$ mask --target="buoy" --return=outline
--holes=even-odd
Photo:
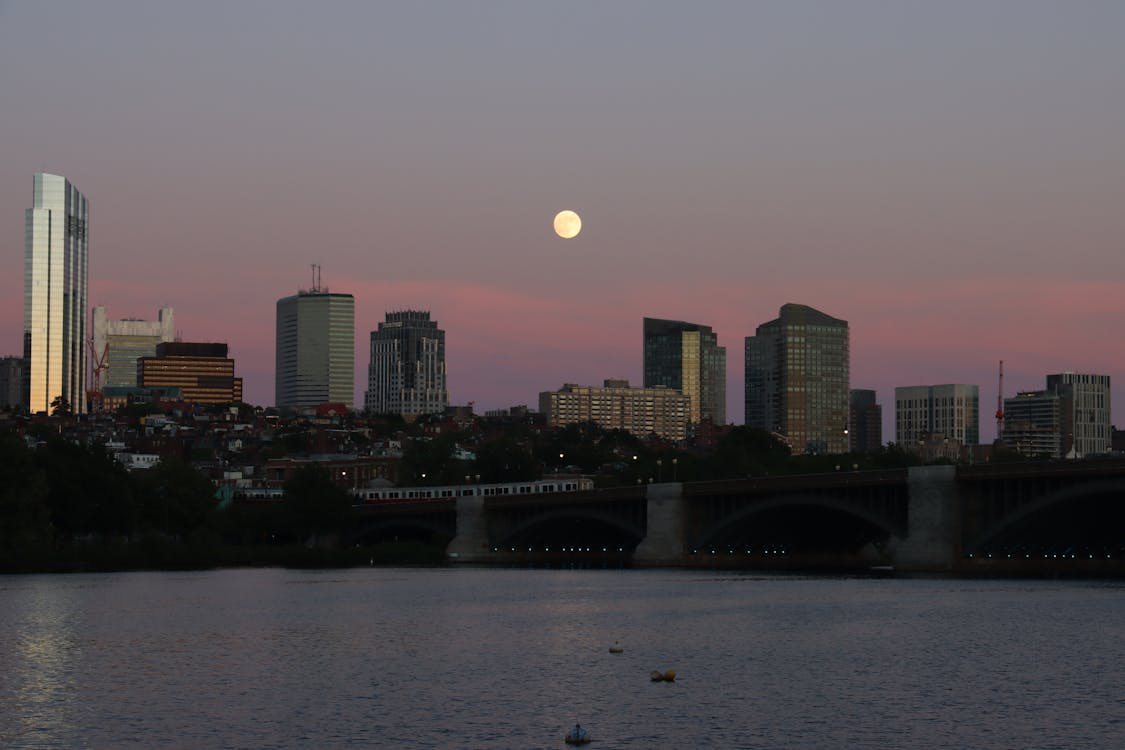
[[[676,672],[673,670],[667,670],[664,674],[664,680],[668,682],[673,682],[676,676]]]
[[[651,681],[656,682],[664,681],[665,677],[664,673],[658,670],[653,670],[650,674]]]
[[[618,642],[615,641],[613,645],[609,647],[609,653],[623,653],[623,647],[620,646]]]

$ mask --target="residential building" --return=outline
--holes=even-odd
[[[24,406],[23,397],[23,358],[14,356],[0,357],[0,410],[9,409],[15,411],[22,410]]]
[[[1068,384],[1058,384],[1055,388],[1036,391],[1021,391],[1014,397],[1003,400],[1004,420],[1001,440],[1005,447],[1025,455],[1061,458],[1072,453],[1073,435],[1073,403],[1072,386]]]
[[[397,414],[409,419],[428,414],[443,414],[449,401],[446,379],[445,344],[445,332],[431,319],[429,311],[405,310],[387,313],[385,321],[379,324],[378,330],[371,332],[371,344],[368,374],[368,389],[365,394],[365,409],[372,413]]]
[[[607,379],[602,387],[567,384],[557,391],[540,392],[539,407],[548,425],[562,426],[582,422],[593,422],[605,429],[621,429],[643,438],[654,435],[673,441],[681,441],[687,439],[691,407],[690,397],[678,390],[662,386],[637,388],[630,386],[627,380]]]
[[[871,453],[880,450],[882,446],[882,406],[876,402],[876,391],[866,389],[851,389],[849,397],[849,411],[848,430],[849,448],[850,452]]]
[[[155,356],[157,343],[174,341],[175,335],[172,307],[164,307],[159,310],[157,321],[130,318],[117,320],[108,319],[105,306],[93,307],[92,323],[93,369],[100,374],[96,384],[103,389],[108,386],[121,387],[137,387],[137,361],[140,357]]]
[[[1110,376],[1084,373],[1066,372],[1046,375],[1047,390],[1059,390],[1064,386],[1071,386],[1071,410],[1070,420],[1073,430],[1072,438],[1063,441],[1070,444],[1065,456],[1075,458],[1108,453],[1112,448],[1111,402]]]
[[[75,413],[86,413],[87,319],[89,201],[64,176],[37,172],[33,180],[33,205],[25,212],[25,264],[23,401],[32,413],[51,411],[53,402],[60,398]]]
[[[351,294],[333,293],[317,288],[278,300],[276,307],[276,350],[275,399],[277,408],[291,410],[315,407],[324,403],[343,403],[351,410],[355,404],[355,345],[354,298]]]
[[[679,321],[643,318],[644,352],[644,388],[661,386],[681,391],[690,400],[690,421],[696,425],[706,418],[719,425],[726,424],[726,349],[717,343],[717,336],[709,326]]]
[[[842,453],[848,451],[849,387],[849,329],[847,321],[835,318],[806,305],[785,304],[780,309],[778,318],[758,326],[755,335],[745,339],[745,421],[747,425],[780,434],[787,440],[795,454]]]
[[[932,436],[938,435],[966,446],[979,445],[979,389],[977,385],[957,384],[899,387],[895,389],[895,408],[896,442],[905,449],[912,450]]]
[[[242,401],[242,379],[234,376],[235,361],[228,357],[228,345],[224,343],[163,342],[157,345],[155,357],[142,357],[137,360],[138,376],[138,387],[146,389],[159,389],[180,388],[184,401],[192,403],[230,403]]]

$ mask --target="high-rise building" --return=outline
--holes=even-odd
[[[1015,397],[1005,398],[1003,402],[1004,420],[1001,441],[1008,449],[1030,456],[1048,456],[1054,458],[1061,458],[1071,453],[1073,433],[1073,390],[1070,384],[1061,384],[1052,389],[1036,391],[1019,391]]]
[[[848,435],[850,452],[871,453],[880,450],[882,446],[882,414],[881,405],[876,402],[876,391],[867,389],[851,389],[849,399],[849,420]]]
[[[50,412],[56,398],[65,402],[73,413],[86,413],[87,326],[86,320],[89,208],[88,200],[63,176],[37,172],[33,181],[33,205],[25,213],[25,265],[23,398],[31,413]]]
[[[386,314],[385,322],[380,323],[377,331],[371,332],[371,345],[368,378],[368,389],[365,394],[365,409],[372,413],[398,414],[409,419],[422,415],[443,413],[449,400],[446,382],[445,333],[430,317],[429,311],[405,310]]]
[[[297,409],[314,407],[327,403],[341,403],[352,409],[355,403],[355,344],[354,297],[350,294],[333,293],[317,288],[278,300],[276,308],[276,350],[275,403],[280,409]]]
[[[23,409],[23,357],[10,356],[0,358],[0,410],[11,410],[18,411]]]
[[[745,424],[784,435],[795,454],[843,453],[848,450],[849,380],[849,330],[847,321],[834,318],[805,305],[785,304],[780,309],[778,318],[758,326],[755,335],[745,339]]]
[[[907,449],[912,449],[932,436],[939,435],[959,443],[963,446],[974,446],[979,444],[979,389],[977,385],[955,384],[896,387],[895,392],[895,408],[896,442]]]
[[[659,386],[647,388],[630,387],[628,380],[605,380],[603,387],[583,386],[567,384],[557,391],[540,393],[539,402],[540,410],[549,425],[563,425],[591,421],[606,429],[621,429],[643,438],[655,435],[669,440],[680,441],[687,438],[690,408],[690,398],[678,390]]]
[[[100,380],[101,387],[135,387],[137,383],[137,360],[142,357],[155,356],[158,343],[174,341],[173,308],[166,307],[159,309],[157,321],[134,319],[109,320],[104,306],[93,307],[92,336],[94,368],[105,365]]]
[[[228,344],[222,343],[162,342],[157,345],[155,357],[142,357],[137,360],[137,386],[147,389],[180,389],[184,401],[192,403],[225,403],[242,402],[243,380],[234,376],[235,361],[228,357]]]
[[[1069,372],[1046,375],[1047,391],[1060,390],[1063,385],[1071,386],[1071,421],[1073,429],[1072,439],[1067,441],[1070,445],[1066,455],[1077,458],[1107,453],[1111,450],[1112,438],[1110,376]]]
[[[679,321],[643,318],[644,351],[644,388],[653,388],[658,386],[678,390],[689,398],[691,423],[697,424],[706,419],[720,425],[726,424],[726,349],[717,343],[717,336],[709,326]]]

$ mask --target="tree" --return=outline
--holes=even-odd
[[[316,464],[310,464],[297,470],[284,487],[283,507],[289,529],[297,540],[311,540],[314,544],[319,535],[338,533],[346,529],[352,518],[352,496],[348,491],[336,485],[325,468]]]
[[[186,538],[206,523],[209,514],[216,506],[214,487],[209,479],[183,460],[165,458],[152,468],[137,476],[140,496],[140,521],[145,528],[165,533],[182,539]]]
[[[52,416],[67,416],[71,414],[71,405],[63,396],[59,395],[52,400],[50,407]]]

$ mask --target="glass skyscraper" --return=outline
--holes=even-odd
[[[368,389],[365,395],[365,408],[369,413],[397,414],[409,419],[422,415],[443,413],[449,401],[446,382],[445,333],[431,317],[428,311],[405,310],[386,314],[386,321],[379,324],[378,330],[371,332],[371,346],[368,379]]]
[[[726,424],[725,398],[726,380],[726,349],[717,345],[717,336],[709,326],[679,321],[643,318],[644,352],[644,388],[662,386],[680,391],[690,399],[690,420],[694,425],[706,418],[719,425]]]
[[[87,328],[88,250],[89,202],[64,176],[37,172],[33,181],[33,205],[25,212],[25,267],[23,400],[31,413],[50,412],[54,401],[61,398],[73,413],[86,413]]]
[[[355,405],[355,349],[354,298],[351,294],[330,293],[326,290],[315,288],[278,300],[276,307],[276,353],[275,398],[277,407],[283,409],[298,409],[315,407],[327,403],[343,403],[350,409]]]
[[[784,435],[795,454],[845,453],[848,449],[849,375],[849,331],[847,321],[834,318],[805,305],[787,304],[781,307],[778,318],[758,326],[755,336],[745,338],[745,424]]]

